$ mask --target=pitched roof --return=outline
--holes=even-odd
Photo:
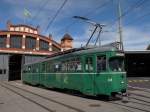
[[[61,41],[66,40],[73,40],[73,38],[67,33],[66,33],[61,40]]]

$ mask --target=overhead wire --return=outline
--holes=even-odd
[[[130,21],[125,24],[125,26],[136,22],[140,20],[141,19],[142,19],[147,16],[150,15],[150,12],[147,13],[135,19],[133,20],[135,21]]]
[[[60,12],[63,8],[67,2],[69,0],[65,0],[57,11],[51,20],[48,24],[46,28],[46,33],[50,27]]]
[[[128,10],[124,12],[121,16],[115,19],[110,25],[111,28],[117,21],[120,21],[118,20],[124,17],[135,9],[141,6],[147,2],[147,0],[140,0],[138,1],[134,4],[135,5],[130,6]],[[109,24],[106,25],[109,26]]]
[[[107,1],[93,9],[92,11],[87,12],[84,16],[84,17],[89,15],[93,15],[95,13],[93,13],[96,9],[96,11],[104,7],[109,4],[111,0],[109,0]],[[70,27],[71,27],[78,22],[74,21],[72,22],[64,28],[67,32],[68,31]]]
[[[37,12],[33,17],[30,22],[30,23],[34,23],[32,22],[36,20],[35,19],[39,16],[40,16],[41,12],[47,4],[48,4],[49,0],[46,0],[42,5],[43,0],[42,0],[40,4],[42,4],[39,8]]]

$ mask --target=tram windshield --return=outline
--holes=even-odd
[[[114,58],[110,58],[109,61],[109,67],[111,70],[112,71],[119,72],[124,71],[124,58],[122,57],[112,57]]]

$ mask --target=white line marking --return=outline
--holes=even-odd
[[[150,93],[150,89],[146,88],[136,87],[128,85],[128,87],[135,89],[144,90],[149,91]]]
[[[21,86],[22,86],[22,83],[15,83],[16,85]]]

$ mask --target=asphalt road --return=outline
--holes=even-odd
[[[132,112],[150,112],[150,91],[136,90],[131,91],[133,90],[132,89],[128,91],[129,93],[128,97],[123,98],[123,100],[119,100],[105,101],[101,100],[101,98],[95,97],[85,97],[73,95],[55,91],[48,90],[46,89],[42,89],[38,87],[35,87],[23,84],[19,81],[13,81],[11,82],[0,82],[0,112],[31,112],[82,112]],[[131,86],[143,88],[150,88],[150,78],[128,78],[129,86]]]

